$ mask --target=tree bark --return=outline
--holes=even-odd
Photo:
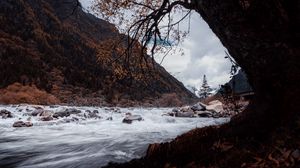
[[[293,117],[294,114],[300,111],[298,103],[300,91],[298,82],[300,81],[300,61],[299,20],[300,2],[296,0],[289,0],[285,1],[275,0],[213,0],[195,0],[196,10],[208,24],[213,31],[219,38],[230,54],[245,71],[248,76],[249,81],[255,92],[255,98],[248,110],[243,114],[248,123],[255,123],[259,125],[263,124],[268,127],[272,127],[276,124],[284,123]]]
[[[224,125],[217,129],[214,127],[208,127],[200,129],[196,129],[180,136],[171,142],[162,144],[153,144],[149,146],[146,156],[139,160],[134,160],[123,165],[113,165],[110,167],[171,167],[175,165],[179,167],[192,167],[193,163],[197,162],[201,163],[200,165],[209,167],[215,164],[224,167],[230,165],[230,167],[240,167],[246,160],[239,160],[240,150],[236,153],[232,152],[224,153],[222,152],[218,153],[213,149],[214,143],[224,139],[239,143],[235,148],[245,150],[243,145],[258,140],[253,136],[260,135],[268,136],[275,128],[284,125],[289,122],[295,121],[300,111],[299,99],[300,91],[298,82],[300,81],[300,70],[299,21],[300,1],[294,0],[202,0],[191,0],[196,5],[195,9],[208,24],[212,30],[219,38],[230,54],[245,71],[252,86],[255,92],[255,98],[244,112],[240,115],[232,119],[230,123]],[[227,157],[232,159],[223,161]]]

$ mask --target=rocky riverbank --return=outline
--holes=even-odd
[[[22,104],[16,105],[7,106],[1,109],[0,114],[1,119],[11,119],[12,123],[10,124],[14,127],[29,127],[34,126],[33,121],[37,121],[40,123],[44,122],[47,123],[56,123],[54,124],[64,123],[84,121],[88,119],[99,120],[113,120],[112,114],[115,113],[120,114],[123,118],[121,122],[124,123],[131,124],[132,122],[143,121],[142,115],[133,113],[128,110],[124,112],[121,112],[121,108],[115,107],[110,107],[96,108],[91,109],[83,107],[77,107],[63,106],[53,105],[47,106],[33,105]],[[233,115],[238,114],[234,111],[230,111],[226,110],[226,106],[221,102],[217,100],[215,100],[206,104],[199,102],[193,105],[189,106],[180,107],[171,109],[169,107],[161,116],[169,116],[183,118],[224,118],[232,117]],[[14,115],[12,111],[20,113],[18,116]],[[111,116],[102,115],[110,112]]]
[[[178,117],[190,117],[188,118],[197,117],[210,117],[214,118],[231,117],[237,114],[243,110],[248,104],[248,102],[246,102],[240,103],[239,109],[237,109],[233,110],[228,104],[223,104],[221,101],[217,100],[213,100],[206,104],[199,102],[195,104],[190,106],[186,106],[178,108],[175,108],[170,112],[163,114],[166,115]]]

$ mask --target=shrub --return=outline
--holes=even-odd
[[[30,86],[26,85],[24,86],[19,83],[15,83],[10,85],[6,88],[0,90],[0,103],[7,104],[18,104],[22,103],[37,104],[41,104],[45,105],[50,104],[56,104],[60,103],[59,99],[58,99],[54,96],[53,95],[46,92],[47,91],[40,90],[34,85]]]
[[[181,100],[176,93],[168,93],[164,94],[157,100],[155,104],[160,107],[176,107],[184,105],[184,104]]]

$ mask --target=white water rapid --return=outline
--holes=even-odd
[[[6,109],[12,113],[13,118],[4,119],[0,118],[0,167],[42,168],[47,167],[51,168],[98,167],[104,166],[109,162],[123,162],[144,156],[149,144],[170,141],[179,135],[197,127],[202,127],[210,125],[218,125],[229,121],[229,118],[221,118],[217,119],[211,118],[183,118],[167,116],[162,116],[163,113],[169,112],[173,109],[167,108],[117,108],[79,107],[57,106],[39,106],[43,109],[55,113],[70,108],[74,108],[81,111],[80,113],[48,121],[41,121],[39,116],[30,116],[37,106],[23,104],[25,105],[1,105],[0,110]],[[132,124],[121,123],[128,111],[132,114],[141,115],[143,121],[133,121]],[[33,127],[22,127],[16,128],[12,126],[14,122],[20,120],[25,121],[29,120],[33,123]],[[86,117],[87,110],[93,111],[98,110],[97,115],[102,117],[92,118]],[[113,120],[106,120],[111,117]]]

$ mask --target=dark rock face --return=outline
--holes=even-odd
[[[18,0],[14,1],[8,0],[0,0],[0,12],[1,16],[0,25],[1,29],[0,36],[0,43],[1,47],[0,54],[0,89],[8,86],[16,82],[20,83],[24,85],[31,84],[35,84],[39,89],[44,90],[58,98],[63,103],[80,103],[80,97],[91,99],[87,104],[90,105],[104,99],[111,101],[122,98],[135,100],[152,99],[165,93],[169,93],[174,92],[188,101],[195,98],[182,84],[157,64],[155,64],[155,70],[140,69],[139,56],[135,55],[131,57],[130,65],[133,75],[124,68],[125,61],[122,56],[113,63],[110,62],[120,56],[115,52],[118,47],[126,47],[124,41],[128,38],[118,32],[115,26],[90,14],[85,13],[81,9],[76,7],[76,0],[34,0],[26,1]],[[151,75],[145,75],[142,71],[151,73]],[[95,97],[105,97],[102,99],[95,99]],[[78,98],[74,100],[75,94]],[[118,41],[121,42],[117,47]],[[81,104],[84,104],[83,99]]]

